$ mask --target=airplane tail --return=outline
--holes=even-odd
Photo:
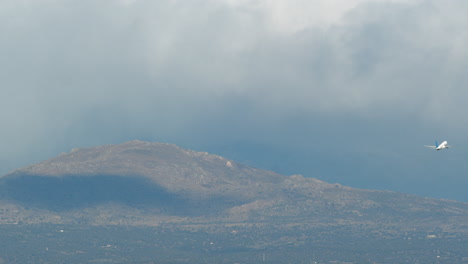
[[[435,140],[435,147],[438,147],[439,146],[437,140]]]

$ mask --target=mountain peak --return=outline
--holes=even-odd
[[[183,149],[173,144],[165,143],[155,143],[136,140],[114,145],[107,145],[85,148],[73,149],[68,153],[63,153],[56,157],[15,171],[10,174],[30,174],[46,176],[55,176],[78,175],[88,176],[101,174],[125,176],[144,176],[151,177],[154,169],[163,166],[189,166],[202,161],[222,162],[227,166],[232,168],[234,163],[216,155],[211,155],[205,152],[199,152]]]
[[[40,179],[49,182],[50,178],[71,179],[84,179],[92,185],[92,178],[97,179],[104,176],[108,179],[134,179],[147,181],[149,185],[182,198],[196,200],[219,199],[228,200],[234,203],[240,203],[248,201],[257,197],[259,189],[263,189],[261,197],[272,196],[271,186],[285,180],[286,176],[264,170],[252,168],[235,162],[216,155],[184,149],[173,144],[163,143],[154,143],[135,140],[115,145],[107,145],[78,149],[74,149],[68,153],[64,153],[54,158],[16,170],[2,177],[6,182],[27,177],[31,182],[31,177],[36,181]]]

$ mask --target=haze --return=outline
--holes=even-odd
[[[1,139],[0,169],[2,173],[67,152],[72,148],[118,143],[135,139],[172,143],[199,151],[207,151],[251,165],[286,174],[300,174],[355,187],[389,190],[468,202],[468,163],[467,82],[468,2],[460,0],[372,0],[337,1],[199,0],[189,1],[167,0],[154,1],[144,0],[5,0],[0,3],[0,75],[2,96],[0,105]],[[422,146],[433,144],[435,140],[446,140],[455,147],[442,152],[428,150]]]

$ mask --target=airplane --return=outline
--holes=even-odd
[[[439,145],[436,140],[435,145],[435,146],[424,145],[426,146],[424,147],[428,147],[436,150],[446,149],[444,148],[449,148],[452,146],[449,146],[447,141],[444,141]]]

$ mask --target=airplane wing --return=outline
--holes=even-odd
[[[438,147],[434,146],[424,145],[424,146],[430,148],[435,149]]]

